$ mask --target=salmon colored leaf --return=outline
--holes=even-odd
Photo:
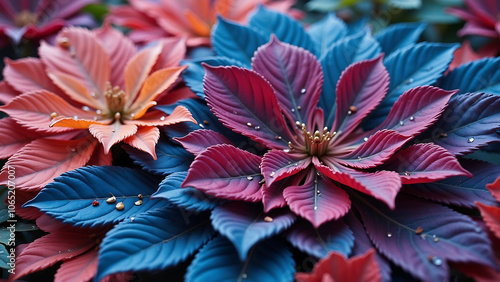
[[[52,82],[46,74],[45,66],[43,64],[40,59],[32,58],[24,58],[13,61],[8,59],[5,60],[5,67],[3,74],[6,82],[8,82],[13,88],[22,93],[40,90],[46,90],[55,93],[59,93],[60,91]]]
[[[63,262],[59,268],[54,276],[54,282],[62,281],[60,282],[73,281],[90,281],[94,277],[97,272],[98,256],[97,250],[93,249],[85,253],[69,260]]]
[[[271,148],[283,149],[288,147],[288,141],[293,139],[286,125],[285,120],[282,114],[272,87],[263,77],[252,71],[235,67],[211,67],[204,65],[206,72],[204,84],[206,100],[213,113],[220,119],[223,124],[237,132],[249,137],[258,142]]]
[[[275,91],[278,102],[285,115],[293,125],[298,121],[310,128],[312,123],[312,117],[317,105],[321,91],[323,80],[323,74],[319,63],[314,55],[298,47],[281,42],[273,35],[270,42],[260,47],[256,52],[252,60],[252,69],[267,79]]]
[[[485,205],[479,202],[476,202],[476,205],[479,209],[483,218],[486,223],[486,224],[497,238],[500,238],[500,207],[495,206],[491,206]]]
[[[272,185],[276,181],[289,177],[307,168],[311,163],[311,158],[307,155],[298,153],[296,154],[285,152],[281,150],[272,150],[266,153],[262,159],[261,168],[261,172],[264,176],[266,181],[266,185]]]
[[[5,159],[11,156],[26,145],[32,141],[40,137],[38,133],[28,130],[18,124],[11,118],[7,117],[0,120],[0,159]]]
[[[294,246],[306,254],[319,258],[326,257],[329,252],[334,251],[339,253],[346,257],[350,254],[354,244],[355,237],[350,229],[342,220],[330,221],[316,228],[306,221],[302,220],[298,220],[286,233],[287,240]]]
[[[155,161],[157,159],[156,155],[155,148],[160,136],[160,130],[156,127],[140,127],[135,134],[123,140],[127,144],[135,148],[150,154]]]
[[[178,38],[173,37],[169,38],[165,38],[160,41],[163,46],[163,48],[157,60],[157,61],[152,70],[155,71],[165,68],[169,68],[179,66],[181,62],[186,56],[186,38]]]
[[[100,166],[108,166],[112,165],[112,154],[106,154],[104,151],[104,147],[102,146],[96,146],[96,147],[93,154],[92,155],[91,159],[88,161],[87,166],[93,166],[91,165]]]
[[[192,116],[191,112],[187,108],[183,106],[176,106],[172,112],[168,115],[160,111],[154,110],[147,113],[139,119],[135,120],[125,120],[124,123],[127,124],[133,124],[139,126],[165,126],[179,123],[184,122],[191,122],[196,124],[196,120]]]
[[[39,190],[56,177],[63,173],[83,166],[88,162],[98,143],[92,138],[86,137],[81,139],[67,141],[61,140],[37,139],[24,147],[8,160],[0,175],[0,183],[7,184],[8,179],[7,170],[8,167],[15,167],[16,177],[16,188],[30,190]]]
[[[328,221],[339,219],[349,211],[351,204],[349,197],[345,191],[340,188],[332,181],[325,177],[319,177],[314,169],[311,169],[305,181],[302,185],[294,186],[289,186],[283,190],[283,195],[288,205],[292,211],[309,221],[316,228]]]
[[[48,73],[48,75],[55,85],[61,88],[64,92],[67,95],[73,100],[83,104],[93,107],[93,110],[106,108],[105,104],[101,101],[97,99],[89,93],[88,89],[75,78],[62,72],[53,71]]]
[[[0,81],[0,102],[4,104],[7,104],[19,94],[17,91],[4,80],[5,81]]]
[[[31,92],[18,96],[8,104],[0,108],[3,111],[10,115],[15,121],[29,129],[45,133],[65,132],[72,129],[64,128],[50,128],[49,126],[54,116],[74,117],[92,120],[94,115],[73,106],[57,95],[53,93],[43,90]]]
[[[276,209],[268,213],[264,213],[262,209],[262,205],[242,202],[233,201],[217,207],[211,213],[212,226],[221,234],[230,240],[237,250],[240,260],[244,261],[247,257],[251,248],[260,241],[273,236],[289,228],[295,220],[296,216],[287,210],[280,210]]]
[[[89,126],[89,130],[92,135],[104,146],[105,152],[107,155],[113,145],[133,135],[137,132],[138,128],[136,125],[130,124],[121,124],[120,121],[116,121],[112,124],[108,125],[94,123]]]
[[[211,146],[221,144],[225,144],[232,145],[231,141],[230,141],[223,135],[215,131],[211,130],[203,129],[198,130],[194,131],[183,137],[179,138],[172,138],[181,144],[187,151],[196,156]]]
[[[222,144],[210,147],[196,157],[189,169],[188,174],[181,187],[193,187],[213,196],[234,200],[241,200],[255,202],[262,200],[262,195],[260,190],[261,186],[260,182],[263,178],[260,174],[259,165],[261,161],[261,157],[242,150],[227,144]]]
[[[331,252],[327,257],[316,264],[311,274],[305,273],[297,273],[294,278],[299,282],[315,282],[338,281],[377,282],[383,281],[380,270],[375,259],[375,250],[371,249],[366,254],[357,256],[347,259],[342,254],[335,252]]]
[[[492,183],[487,184],[486,186],[493,196],[499,203],[500,201],[500,176]]]

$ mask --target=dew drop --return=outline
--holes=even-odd
[[[245,279],[248,277],[247,274],[243,273],[245,274],[242,274],[242,278]]]
[[[204,125],[200,123],[199,126],[199,127],[203,129],[204,127]]]
[[[252,127],[252,123],[249,122],[245,124],[249,127]]]
[[[272,217],[268,216],[266,216],[265,218],[264,216],[264,221],[269,222],[273,222],[274,219]]]
[[[161,119],[159,120],[164,121],[165,120],[165,116],[163,116],[159,118]]]
[[[483,230],[479,227],[476,227],[475,230],[475,232],[479,233]]]
[[[364,142],[366,142],[368,141],[368,137],[364,137],[363,141],[364,139]]]
[[[387,233],[387,237],[390,238],[392,237],[392,233]]]
[[[438,242],[439,240],[440,239],[436,237],[435,239],[434,237],[434,242]]]
[[[134,217],[131,217],[131,222],[132,222],[136,219]]]
[[[297,110],[301,111],[299,110],[301,110],[301,106],[297,106]]]
[[[315,192],[318,194],[322,193],[318,190]]]
[[[442,259],[436,256],[432,256],[431,261],[434,265],[439,266],[441,266],[443,262]]]
[[[471,137],[466,141],[469,143],[473,143],[474,142],[474,138],[472,137]]]
[[[319,208],[316,206],[315,205],[314,210],[317,210]]]
[[[349,115],[351,115],[353,112],[349,110],[347,113]]]
[[[293,107],[291,110],[292,113],[296,111],[295,110]]]
[[[290,149],[288,148],[284,149],[283,148],[283,152],[288,153],[290,152]]]
[[[409,118],[410,121],[414,121],[415,118],[412,116]]]
[[[95,115],[93,118],[94,121],[97,121],[97,117]]]
[[[57,113],[56,112],[52,112],[50,115],[50,116],[52,119],[56,117],[57,117]]]
[[[251,181],[252,179],[253,181],[253,177],[251,176],[247,176],[247,178],[246,176],[247,180]]]
[[[276,140],[280,140],[283,138],[281,136],[277,136],[276,134],[275,138]]]
[[[402,127],[404,125],[404,121],[399,121],[399,123]]]
[[[408,84],[406,85],[413,83],[414,80],[411,78],[410,78],[404,82],[406,83],[404,84]]]
[[[84,106],[83,105],[82,110],[87,111],[91,110],[90,109],[88,106]]]
[[[275,173],[273,170],[269,175],[270,177],[274,177]]]
[[[262,128],[259,126],[255,126],[254,129],[256,130],[260,130]]]
[[[301,90],[301,94],[305,94],[306,93],[306,89],[304,88],[302,89]]]
[[[75,148],[71,148],[71,152],[76,152],[76,149]]]
[[[74,120],[78,120],[78,116],[74,116],[73,118]]]
[[[358,160],[361,161],[362,160],[361,156],[358,156]]]
[[[91,92],[90,93],[90,94],[92,97],[96,97],[98,95],[93,91]]]
[[[231,112],[236,115],[237,114],[239,114],[235,111]]]
[[[102,111],[101,110],[96,110],[96,114],[100,114],[98,115],[102,114]],[[132,116],[132,115],[131,114],[131,116]]]
[[[135,116],[135,113],[131,113],[130,116],[132,118],[136,117]]]

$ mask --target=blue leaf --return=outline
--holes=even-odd
[[[150,195],[156,191],[158,186],[158,179],[152,175],[136,169],[113,166],[107,166],[99,167],[85,167],[64,173],[46,186],[34,199],[26,203],[24,207],[35,207],[49,215],[66,223],[81,227],[93,227],[116,223],[124,219],[144,212],[153,208],[158,208],[166,206],[166,201],[150,199]],[[110,204],[105,201],[113,195],[116,197],[116,202]],[[124,209],[120,211],[114,207],[121,201],[124,205]],[[139,200],[138,194],[142,194],[142,204],[135,206],[135,202]],[[98,205],[94,206],[94,201],[99,201]]]
[[[324,75],[323,91],[320,98],[319,105],[325,112],[325,124],[329,125],[333,124],[336,108],[336,86],[342,72],[350,65],[355,62],[362,60],[375,58],[380,52],[380,47],[372,36],[363,32],[362,32],[334,44],[320,60],[323,69]]]
[[[496,205],[497,202],[486,188],[486,184],[493,183],[500,174],[500,166],[474,160],[464,160],[460,163],[463,167],[473,174],[472,178],[464,176],[457,176],[434,182],[406,185],[403,186],[404,192],[423,198],[442,203],[472,208],[476,207],[474,202],[477,201],[487,205]]]
[[[486,233],[470,218],[441,205],[402,194],[398,195],[395,210],[391,210],[382,204],[374,202],[360,194],[354,194],[353,201],[359,210],[367,232],[379,251],[394,263],[423,281],[444,281],[449,279],[449,268],[447,262],[467,262],[483,264],[498,269],[490,242]]]
[[[249,250],[258,242],[281,232],[291,226],[296,217],[289,211],[276,209],[264,214],[262,205],[243,202],[231,202],[224,205],[217,207],[213,210],[211,218],[213,227],[231,241],[237,250],[241,261],[246,259]]]
[[[165,137],[162,136],[155,148],[157,157],[156,161],[148,154],[130,147],[123,147],[134,161],[134,163],[140,165],[147,171],[156,174],[165,175],[176,172],[183,171],[187,171],[194,157],[181,146],[172,142]]]
[[[496,133],[500,128],[500,95],[475,93],[469,94],[456,95],[451,98],[448,106],[436,123],[418,137],[421,142],[432,142],[443,147],[452,153],[459,156],[472,152],[493,142],[500,142],[500,136]]]
[[[244,67],[244,64],[234,59],[229,58],[225,57],[207,57],[194,60],[186,60],[182,62],[182,65],[187,65],[188,67],[181,75],[187,86],[198,96],[204,100],[205,96],[203,89],[203,79],[205,75],[205,71],[201,64],[204,62],[205,63],[211,66],[228,66],[233,65],[241,67]]]
[[[176,265],[185,260],[190,256],[214,235],[207,212],[186,218],[181,209],[170,207],[141,214],[133,219],[129,219],[119,224],[108,232],[101,245],[98,269],[96,276],[97,281],[110,274],[131,271],[148,271],[159,270]]]
[[[185,179],[187,175],[187,171],[183,172],[177,172],[168,176],[160,183],[158,191],[151,196],[152,199],[160,198],[165,199],[177,206],[185,209],[189,211],[198,212],[215,209],[214,208],[224,202],[222,200],[206,194],[201,191],[191,187],[185,188],[181,188],[181,184]]]
[[[251,59],[255,51],[260,46],[268,42],[269,36],[265,36],[261,33],[251,27],[247,27],[234,23],[228,21],[219,16],[218,21],[212,32],[212,44],[215,51],[218,56],[228,57],[243,63],[245,66],[249,67],[251,63]]]
[[[443,89],[460,89],[459,93],[476,92],[482,92],[500,95],[500,58],[484,58],[479,60],[468,63],[457,68],[452,71],[441,80],[440,85]]]
[[[317,48],[317,52],[320,57],[325,54],[328,49],[338,41],[344,38],[347,34],[347,28],[346,24],[332,13],[330,13],[325,17],[321,20],[317,22],[312,24],[307,31],[313,41],[315,41]]]
[[[286,236],[288,241],[294,246],[303,252],[315,257],[320,258],[326,257],[330,251],[335,251],[344,254],[344,256],[348,257],[354,244],[354,237],[352,232],[346,224],[342,220],[330,221],[322,225],[317,229],[312,226],[308,221],[302,220],[296,222],[288,232]]]
[[[246,281],[250,282],[275,281],[292,281],[294,272],[294,261],[291,253],[281,241],[274,239],[264,241],[255,246],[249,253],[248,258],[241,262],[233,245],[226,238],[219,236],[205,245],[195,257],[192,263],[188,268],[185,278],[186,282],[201,282],[217,280],[218,281]]]
[[[249,26],[258,30],[265,34],[267,39],[269,39],[271,34],[275,34],[280,41],[303,48],[310,51],[311,53],[316,54],[316,44],[307,33],[304,29],[302,24],[287,15],[266,9],[260,5],[257,11],[249,20]]]
[[[425,23],[421,22],[419,23],[399,23],[391,25],[378,33],[374,37],[379,43],[382,49],[386,56],[393,52],[397,50],[413,44],[417,42],[421,34],[428,25]]]
[[[401,94],[410,89],[419,86],[430,85],[436,82],[447,68],[453,57],[453,54],[458,45],[454,44],[430,43],[425,42],[414,45],[408,46],[391,54],[383,61],[389,73],[390,77],[390,83],[388,92],[384,99],[374,111],[367,118],[368,122],[364,123],[365,128],[373,128],[381,123],[386,117],[395,102]]]

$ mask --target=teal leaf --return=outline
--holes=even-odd
[[[307,31],[311,38],[316,43],[317,49],[318,54],[320,57],[325,54],[328,49],[338,41],[344,38],[347,34],[347,25],[343,21],[338,18],[332,13],[330,13],[321,20],[317,22],[312,24]]]
[[[427,26],[427,24],[422,22],[417,23],[399,23],[391,25],[379,32],[374,36],[379,43],[382,49],[386,56],[397,50],[416,43],[424,30]]]

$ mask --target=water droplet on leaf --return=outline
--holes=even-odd
[[[247,176],[247,178],[246,176],[247,180],[251,181],[252,179],[253,181],[253,177],[251,176]]]
[[[466,141],[469,143],[473,143],[474,142],[474,138],[472,137],[471,137]]]
[[[390,238],[392,237],[392,234],[391,233],[387,233],[387,237]]]
[[[302,89],[301,90],[301,94],[305,94],[306,93],[306,89],[304,88]]]

